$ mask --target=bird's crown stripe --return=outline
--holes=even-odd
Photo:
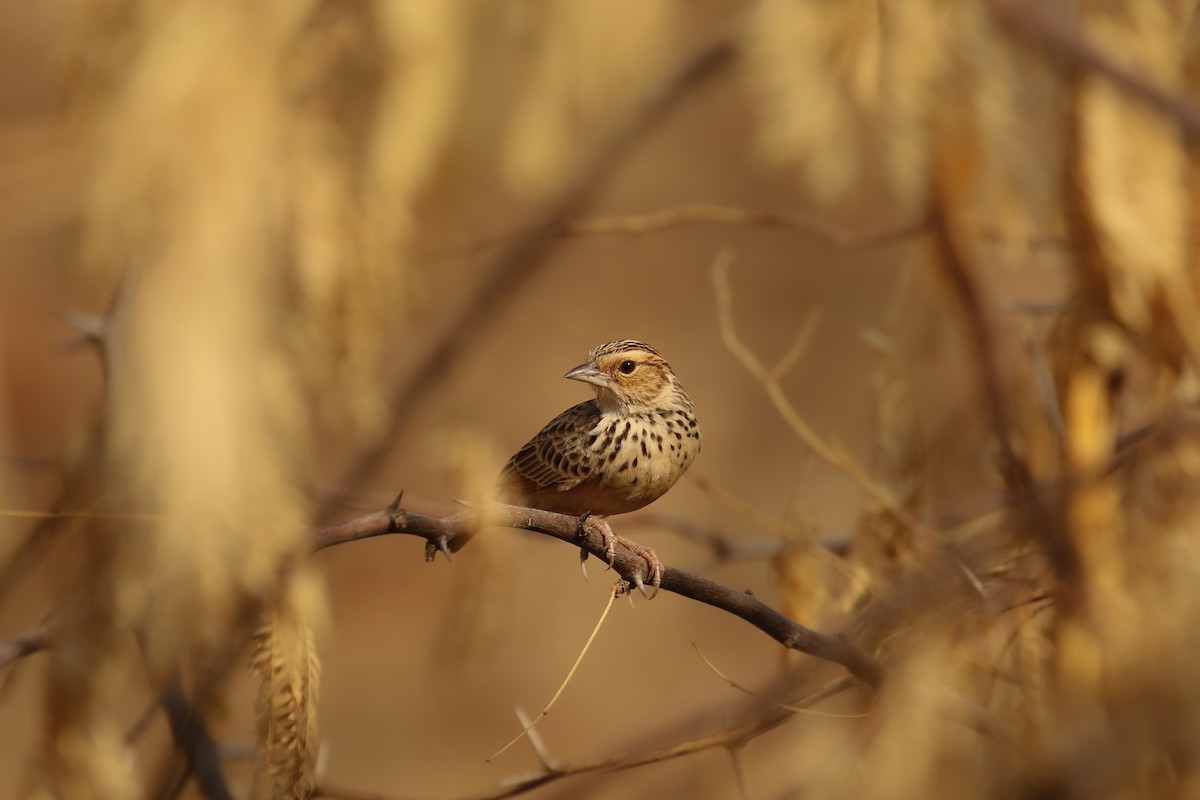
[[[646,343],[635,340],[621,340],[602,345],[594,350],[592,357],[593,359],[600,356],[620,353],[635,350],[641,350],[652,354],[661,358],[661,355],[653,348]]]

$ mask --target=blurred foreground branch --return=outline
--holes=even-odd
[[[434,257],[447,258],[470,257],[529,236],[550,239],[608,236],[641,236],[694,226],[711,225],[766,230],[786,231],[813,236],[841,249],[864,249],[890,246],[928,234],[930,230],[928,221],[922,220],[873,228],[855,229],[836,225],[811,214],[773,209],[759,209],[708,203],[691,203],[642,213],[602,215],[551,221],[538,227],[488,234],[462,245],[433,253]],[[1067,239],[1055,233],[1042,233],[1027,237],[1023,243],[1029,251],[1066,247]],[[997,229],[982,229],[976,232],[982,241],[997,244],[1013,243],[1012,237]]]
[[[934,217],[935,242],[937,249],[936,262],[959,305],[993,439],[998,447],[1003,477],[1013,494],[1016,507],[1025,518],[1027,531],[1042,540],[1065,587],[1069,589],[1076,583],[1079,573],[1078,559],[1065,534],[1058,509],[1047,502],[1037,488],[1029,465],[1015,447],[993,326],[986,304],[956,240],[949,221],[943,212]]]
[[[13,663],[27,656],[45,649],[50,646],[52,636],[50,626],[46,624],[42,624],[0,643],[0,672]]]
[[[1200,141],[1200,110],[1184,95],[1152,82],[1127,69],[1115,56],[1096,46],[1085,37],[1076,11],[1068,3],[1024,0],[986,0],[996,18],[1016,33],[1043,46],[1050,55],[1074,69],[1089,71],[1102,76],[1120,89],[1176,123],[1184,137],[1193,143]]]
[[[844,228],[808,214],[770,209],[756,209],[709,203],[694,203],[636,214],[618,215],[600,215],[575,219],[558,219],[534,228],[490,234],[438,254],[444,257],[469,257],[526,236],[551,239],[611,235],[637,236],[692,226],[713,225],[789,231],[811,235],[837,246],[847,249],[881,247],[912,238],[925,232],[927,225],[919,221],[872,229],[859,230]]]

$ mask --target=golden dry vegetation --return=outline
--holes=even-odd
[[[443,2],[54,0],[11,8],[0,28],[0,707],[0,796],[37,798],[248,797],[501,797],[512,775],[560,771],[529,797],[1200,797],[1200,470],[1200,264],[1197,260],[1200,21],[1190,0],[621,0],[447,0]],[[618,532],[655,547],[666,563],[750,592],[809,628],[843,635],[881,660],[887,675],[877,692],[724,612],[669,594],[614,606],[566,690],[533,739],[487,761],[550,698],[587,640],[617,578],[594,561],[585,584],[574,549],[518,529],[487,528],[449,562],[422,563],[421,539],[386,535],[311,553],[313,528],[382,509],[401,488],[406,509],[442,516],[486,495],[506,455],[585,390],[558,377],[601,341],[633,337],[661,349],[698,403],[705,448],[686,479],[648,511],[612,521]]]

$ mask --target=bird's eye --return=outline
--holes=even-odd
[[[618,366],[621,373],[626,375],[631,374],[635,370],[636,366],[635,362],[631,360],[625,360]]]

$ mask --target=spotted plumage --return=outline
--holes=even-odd
[[[623,339],[596,347],[585,363],[569,371],[565,377],[591,384],[596,397],[570,408],[554,419],[510,459],[500,476],[500,497],[507,502],[561,513],[611,515],[636,510],[656,500],[671,488],[692,462],[700,448],[700,432],[692,403],[666,360],[648,344]]]

